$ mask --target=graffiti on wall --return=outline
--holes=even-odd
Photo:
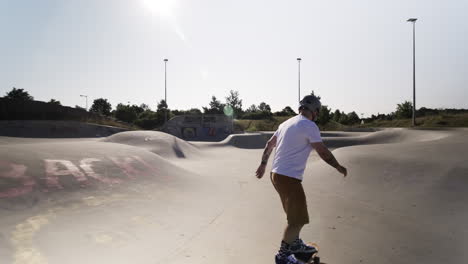
[[[131,156],[129,157],[107,157],[107,159],[121,171],[125,177],[113,177],[96,172],[95,168],[99,163],[108,162],[98,158],[85,158],[76,163],[76,164],[69,160],[49,159],[42,160],[45,170],[45,172],[42,177],[35,177],[26,165],[0,160],[0,198],[12,198],[24,195],[29,193],[40,187],[42,192],[48,192],[52,190],[58,190],[65,189],[61,181],[64,176],[71,177],[81,187],[85,187],[91,184],[91,182],[99,182],[108,185],[120,184],[124,179],[135,179],[140,176],[149,176],[157,174],[156,168],[138,156]]]

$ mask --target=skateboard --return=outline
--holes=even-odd
[[[295,257],[299,260],[307,264],[320,264],[320,258],[318,255],[318,253],[319,249],[317,244],[315,243],[308,243],[307,245],[315,247],[317,250],[316,252],[310,253],[301,253],[295,254]]]

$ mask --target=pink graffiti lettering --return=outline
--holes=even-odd
[[[65,160],[50,160],[46,159],[45,161],[44,159],[46,171],[46,183],[48,187],[54,187],[59,189],[63,189],[63,187],[59,181],[59,176],[72,175],[74,176],[76,180],[82,184],[82,187],[87,181],[86,176],[81,172],[79,168],[74,165],[71,161]],[[66,169],[59,170],[58,164],[62,164]]]
[[[131,164],[134,163],[135,159],[131,157],[126,157],[122,159],[119,159],[115,157],[109,157],[110,160],[114,162],[114,164],[121,168],[123,172],[127,175],[127,177],[131,179],[135,179],[137,175],[145,175],[145,176],[149,175],[149,171],[147,170],[140,170],[136,168]],[[148,167],[145,168],[149,169]]]
[[[146,168],[151,171],[147,173],[151,173],[156,174],[158,171],[156,167],[154,165],[150,164],[140,157],[138,156],[133,156],[134,159],[138,161],[146,167]],[[160,177],[165,179],[170,178],[166,175],[161,174]]]
[[[118,179],[113,179],[97,173],[92,169],[92,164],[90,163],[102,161],[100,159],[92,158],[87,158],[80,161],[80,168],[85,172],[87,176],[108,184],[118,184],[122,181]]]
[[[138,156],[133,156],[134,159],[138,161],[142,164],[148,169],[154,172],[156,172],[157,171],[155,167],[152,165],[148,163],[144,160]]]
[[[61,183],[60,176],[71,176],[83,187],[89,184],[88,177],[95,179],[100,182],[111,185],[121,183],[123,179],[108,177],[107,173],[97,173],[93,168],[95,162],[103,162],[103,160],[96,158],[86,158],[81,160],[78,167],[69,160],[60,160],[44,159],[45,169],[45,176],[39,178],[39,180],[44,180],[46,185],[43,191],[48,192],[51,188],[62,189],[64,188]],[[1,181],[0,183],[4,189],[0,189],[0,198],[11,198],[20,196],[32,192],[34,188],[38,185],[38,179],[26,175],[27,168],[25,165],[2,161],[0,159],[0,179],[10,184],[6,186]],[[133,179],[140,175],[149,176],[160,174],[155,166],[138,156],[133,156],[129,157],[108,157],[128,178]],[[159,175],[159,177],[168,178],[168,175]]]
[[[0,191],[0,198],[11,198],[23,195],[28,193],[32,191],[34,186],[36,185],[36,182],[31,178],[24,174],[26,173],[27,167],[23,165],[19,164],[11,163],[3,161],[0,161],[0,166],[4,167],[8,167],[11,169],[5,172],[0,172],[0,178],[13,179],[19,180],[22,186],[18,187],[14,187],[4,191]]]

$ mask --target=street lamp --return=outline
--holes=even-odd
[[[301,58],[297,58],[298,64],[298,94],[299,102],[301,101],[300,92],[300,63],[302,59]]]
[[[87,112],[88,106],[88,96],[86,95],[80,95],[80,97],[85,97],[86,99],[86,108],[85,108]]]
[[[411,18],[406,21],[413,24],[413,100],[412,119],[412,125],[415,126],[416,126],[416,122],[415,118],[416,114],[416,103],[415,92],[416,88],[415,69],[415,24],[417,20],[417,18]]]
[[[165,101],[166,105],[165,116],[165,123],[167,123],[167,110],[168,106],[167,101],[167,65],[168,59],[164,59],[165,69]]]

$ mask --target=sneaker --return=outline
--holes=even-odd
[[[277,254],[275,257],[275,260],[276,264],[298,264],[303,263],[297,259],[296,258],[294,255]]]
[[[314,247],[306,244],[299,238],[298,238],[290,245],[289,250],[294,254],[300,253],[311,254],[318,252],[318,250]]]

